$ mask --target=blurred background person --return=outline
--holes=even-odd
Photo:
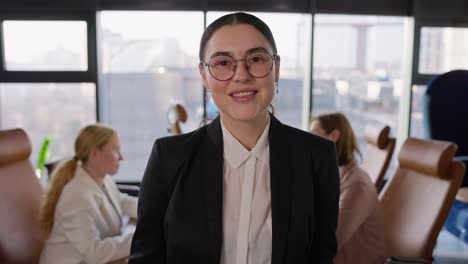
[[[114,129],[100,124],[86,126],[81,129],[75,141],[75,155],[72,159],[62,162],[52,174],[51,180],[45,198],[40,217],[42,231],[46,241],[41,257],[40,263],[48,264],[103,263],[114,262],[129,256],[131,241],[135,229],[134,225],[129,223],[130,218],[137,218],[137,198],[120,193],[116,185],[108,175],[115,175],[123,158],[120,151],[119,137]]]
[[[376,189],[367,173],[357,165],[357,156],[361,156],[355,134],[347,118],[341,113],[336,112],[316,116],[312,120],[310,128],[310,132],[335,142],[337,151],[340,176],[340,188],[339,211],[338,225],[336,234],[338,243],[337,255],[334,260],[336,264],[351,263],[358,263],[362,264],[371,263],[384,263],[386,259],[384,233],[383,224]]]

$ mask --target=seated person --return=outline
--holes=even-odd
[[[112,179],[108,176],[117,173],[122,156],[120,152],[119,139],[117,133],[112,128],[99,124],[87,126],[80,130],[79,134],[75,141],[75,155],[73,159],[62,162],[53,172],[40,217],[41,227],[46,240],[45,246],[41,255],[40,264],[91,263],[96,264],[112,262],[129,257],[131,242],[135,228],[128,220],[137,217],[137,198],[120,193]]]
[[[384,231],[383,226],[376,189],[367,173],[357,165],[356,155],[360,155],[356,137],[346,117],[340,113],[331,113],[317,116],[312,119],[310,128],[310,132],[319,136],[326,138],[335,142],[337,151],[340,176],[340,192],[338,225],[336,234],[338,243],[337,254],[334,260],[336,264],[351,263],[384,263],[386,258],[385,248]]]

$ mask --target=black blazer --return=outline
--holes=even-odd
[[[221,124],[219,117],[210,124],[190,133],[156,140],[143,178],[139,197],[137,226],[133,239],[129,263],[182,264],[200,263],[205,264],[219,264],[221,259],[221,250],[223,239],[222,219],[223,193],[223,144]],[[335,234],[337,224],[339,193],[339,176],[335,148],[332,142],[280,123],[275,117],[271,116],[269,135],[272,225],[272,264],[333,263],[337,245]]]

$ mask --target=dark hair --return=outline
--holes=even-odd
[[[227,25],[247,24],[252,26],[262,33],[268,41],[271,46],[273,50],[273,55],[277,55],[277,49],[275,41],[272,33],[269,27],[261,20],[257,17],[243,12],[238,12],[225,15],[219,18],[210,24],[205,30],[203,34],[201,39],[199,53],[199,58],[201,62],[205,54],[206,49],[206,45],[211,38],[214,33],[220,28]]]
[[[313,117],[311,121],[317,121],[322,129],[329,135],[335,129],[340,132],[340,136],[336,144],[337,153],[338,157],[338,163],[340,166],[345,164],[355,159],[355,154],[362,158],[357,141],[355,134],[348,120],[344,114],[337,112],[327,113],[323,114]]]

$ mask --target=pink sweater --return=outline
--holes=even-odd
[[[340,189],[339,212],[338,224],[336,236],[337,236],[338,246],[337,254],[335,258],[335,264],[353,263],[365,264],[384,263],[386,258],[384,231],[376,189],[372,183],[367,173],[353,162],[340,166]]]

